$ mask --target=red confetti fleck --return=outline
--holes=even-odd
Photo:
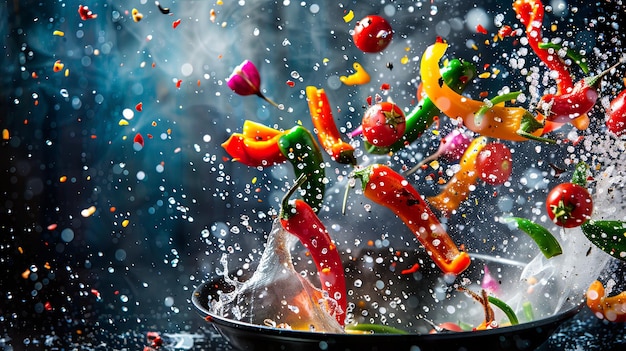
[[[390,84],[386,83],[382,83],[380,89],[383,90],[389,90],[390,88]]]
[[[483,34],[487,34],[487,30],[480,24],[479,23],[476,27],[476,31],[479,33]]]
[[[51,303],[48,301],[46,301],[44,305],[44,309],[47,311],[51,311],[53,309]]]
[[[144,139],[142,135],[138,133],[137,133],[134,138],[134,143],[137,143],[140,144],[143,148],[144,144]]]
[[[371,107],[372,103],[372,96],[368,96],[366,100],[368,105],[370,105]]]
[[[479,95],[480,98],[484,98],[488,97],[488,93],[489,95],[488,91],[481,91]]]
[[[178,79],[180,80],[177,80],[176,84],[176,88],[180,88],[182,83],[182,80]]]
[[[178,19],[172,23],[172,27],[175,29],[176,28],[180,25],[181,21],[181,19]]]
[[[47,230],[52,231],[56,229],[57,228],[57,224],[56,223],[52,223],[54,224],[51,224],[47,226]]]
[[[95,19],[97,16],[97,14],[94,14],[87,6],[79,5],[78,12],[82,20]]]
[[[292,87],[296,86],[295,85],[295,82],[291,81],[292,80],[287,80],[286,82],[287,86]]]
[[[147,134],[148,139],[152,139],[153,137],[153,135],[151,134]]]
[[[508,25],[505,25],[501,27],[498,32],[498,36],[501,38],[503,38],[507,36],[514,36],[515,34],[515,33],[512,28]]]
[[[142,102],[139,102],[135,107],[136,110],[140,112],[142,111],[143,106]]]
[[[93,294],[97,299],[101,299],[101,295],[99,291],[95,289],[91,289],[91,294]]]
[[[401,271],[401,274],[405,275],[407,274],[411,274],[419,270],[420,266],[418,263],[416,263],[407,269]]]

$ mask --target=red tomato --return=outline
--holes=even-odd
[[[609,117],[606,123],[607,126],[610,131],[619,136],[626,132],[626,90],[623,90],[616,98],[612,100],[610,104]]]
[[[590,219],[593,209],[593,204],[592,199],[587,189],[579,185],[572,183],[562,183],[553,188],[549,193],[546,200],[546,209],[551,220],[556,224],[565,228],[570,228],[580,226],[586,221]]]
[[[370,15],[357,22],[353,35],[353,40],[357,48],[366,53],[376,53],[385,49],[391,41],[393,36],[393,32],[389,23],[382,17],[375,15]]]
[[[363,117],[362,122],[363,135],[366,140],[373,145],[380,147],[390,146],[402,137],[406,128],[406,121],[404,113],[399,106],[390,102],[380,102],[369,107],[366,111]]]
[[[511,152],[505,144],[495,142],[485,146],[479,153],[476,160],[476,169],[479,173],[479,177],[488,184],[493,185],[500,185],[505,183],[509,178],[512,172],[512,157]]]

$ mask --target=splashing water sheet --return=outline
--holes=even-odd
[[[353,147],[357,165],[338,163],[325,153],[323,163],[310,168],[323,170],[320,216],[344,262],[348,302],[346,325],[377,324],[426,335],[435,323],[454,322],[471,328],[483,322],[484,307],[458,288],[479,292],[481,287],[513,308],[522,323],[549,317],[584,301],[585,291],[596,278],[612,287],[612,296],[625,290],[624,263],[590,243],[581,227],[563,228],[549,220],[545,197],[555,185],[570,181],[579,161],[588,164],[587,187],[593,199],[592,219],[625,221],[626,139],[607,129],[611,101],[626,88],[626,64],[616,65],[597,84],[597,101],[587,114],[589,126],[568,122],[541,136],[554,142],[501,140],[490,136],[489,142],[502,142],[511,149],[513,173],[503,185],[493,186],[480,180],[466,185],[467,197],[452,213],[434,212],[453,242],[473,259],[468,269],[457,276],[442,274],[414,234],[388,209],[367,199],[351,177],[353,170],[380,162],[398,171],[426,199],[439,195],[462,167],[455,158],[428,159],[453,132],[474,139],[480,135],[464,127],[464,116],[443,114],[419,122],[408,120],[422,109],[446,109],[452,96],[424,97],[420,66],[432,44],[445,41],[448,45],[440,67],[457,58],[475,68],[449,87],[463,86],[462,95],[485,104],[476,121],[503,106],[525,108],[539,123],[548,108],[541,100],[544,95],[562,93],[564,71],[574,82],[598,74],[624,59],[623,1],[517,0],[543,6],[542,22],[534,21],[549,57],[564,66],[544,62],[534,51],[513,1],[389,1],[369,2],[251,1],[21,1],[0,4],[0,30],[3,50],[0,79],[0,163],[2,186],[0,193],[0,265],[3,277],[0,299],[0,348],[8,350],[53,349],[229,349],[228,343],[206,325],[191,303],[192,292],[201,284],[218,278],[225,283],[220,296],[205,303],[216,315],[250,324],[315,332],[345,333],[325,307],[335,301],[323,291],[310,251],[278,225],[280,202],[301,171],[288,162],[252,168],[234,161],[221,145],[248,120],[281,132],[300,124],[317,138],[306,95],[307,86],[324,89],[340,138]],[[614,350],[626,346],[624,326],[598,319],[585,307],[576,319],[557,331],[539,350]],[[358,129],[368,106],[388,100],[401,107],[417,140],[387,154],[369,153]],[[364,52],[355,46],[354,27],[369,14],[384,17],[394,32],[365,39],[386,41],[380,52]],[[545,227],[561,244],[562,254],[547,259],[531,238],[503,218],[524,217]],[[259,77],[232,91],[227,81],[241,63],[253,61]],[[261,144],[271,138],[261,128],[252,138]],[[498,308],[494,318],[503,329],[509,321]],[[366,73],[357,85],[344,82]],[[247,97],[242,90],[264,98]]]

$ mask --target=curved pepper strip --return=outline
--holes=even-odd
[[[335,161],[344,164],[356,165],[357,161],[354,155],[354,147],[348,143],[342,140],[331,111],[331,107],[324,89],[318,89],[313,86],[307,86],[306,89],[307,100],[315,131],[324,149],[331,157]]]
[[[478,181],[479,173],[475,168],[477,156],[489,140],[485,137],[478,137],[473,140],[466,150],[459,162],[460,168],[450,180],[446,184],[442,192],[436,196],[428,198],[428,202],[436,209],[440,211],[444,216],[448,217],[459,207],[461,203],[467,199],[470,193],[470,188]]]
[[[233,161],[240,162],[251,167],[266,167],[285,162],[287,159],[278,146],[278,141],[285,133],[251,121],[244,121],[243,133],[234,133],[221,145],[231,157]]]
[[[316,213],[321,209],[325,191],[325,170],[323,157],[319,146],[315,141],[313,136],[309,130],[301,126],[296,126],[285,132],[278,140],[278,146],[282,153],[293,166],[296,177],[299,178],[302,174],[306,175],[306,181],[302,184],[301,189],[305,190],[303,197],[304,201],[310,205]]]
[[[574,83],[569,71],[569,68],[553,49],[542,47],[543,41],[542,33],[541,29],[544,15],[544,7],[541,0],[517,0],[512,4],[518,18],[525,27],[529,44],[535,53],[548,68],[556,73],[557,91],[557,95],[569,93],[574,87]],[[578,129],[586,129],[589,124],[589,118],[585,113],[570,121]],[[545,125],[543,133],[548,133],[559,128],[563,123],[548,120],[544,122]]]
[[[314,211],[306,202],[300,199],[289,201],[290,197],[296,189],[304,183],[307,176],[303,174],[298,179],[295,186],[286,194],[282,201],[280,216],[281,224],[286,231],[297,237],[305,248],[309,251],[318,271],[321,287],[336,304],[331,304],[327,307],[330,314],[334,316],[340,325],[344,327],[347,308],[347,293],[343,265],[339,253],[326,228]]]
[[[395,152],[414,142],[418,138],[432,125],[435,119],[441,112],[433,102],[432,99],[427,96],[420,100],[420,102],[406,117],[406,129],[401,139],[390,146],[386,147],[377,147],[365,141],[365,149],[369,152],[375,154],[386,154],[390,152]],[[446,85],[452,88],[455,92],[460,93],[476,75],[476,71],[475,67],[471,62],[455,59],[448,62],[445,66],[441,68],[441,75]]]
[[[469,267],[471,261],[468,254],[459,250],[430,208],[428,204],[417,191],[404,177],[386,165],[375,164],[353,172],[353,176],[361,180],[364,195],[369,199],[392,210],[405,224],[409,228],[424,247],[434,262],[443,272],[458,275]]]
[[[626,322],[626,291],[620,293],[620,294],[610,297],[606,296],[605,288],[601,282],[596,280],[589,287],[586,294],[586,304],[595,315],[597,317],[601,319],[605,319],[612,322]]]
[[[551,141],[540,137],[544,124],[538,121],[530,112],[520,107],[506,107],[502,104],[493,105],[478,117],[475,113],[483,108],[486,104],[482,101],[473,100],[458,93],[445,84],[440,85],[441,76],[438,62],[444,55],[448,45],[442,42],[437,42],[426,49],[422,59],[420,67],[424,92],[429,96],[433,97],[434,104],[445,114],[453,119],[461,118],[467,128],[484,136],[514,141],[525,141],[531,139],[547,142]]]

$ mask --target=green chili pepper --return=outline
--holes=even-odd
[[[586,237],[596,246],[610,255],[623,261],[626,261],[626,222],[614,220],[589,220],[582,224],[581,228]]]
[[[325,173],[323,156],[320,148],[310,131],[301,126],[296,126],[284,133],[278,141],[278,145],[281,151],[287,158],[293,166],[296,178],[299,178],[302,174],[306,175],[306,180],[301,187],[305,192],[303,196],[304,201],[311,206],[316,213],[321,209],[325,191]]]
[[[562,250],[560,245],[556,238],[544,227],[528,219],[516,217],[502,218],[502,222],[506,223],[515,222],[518,228],[526,233],[535,241],[546,258],[550,258],[562,254]]]
[[[406,117],[406,129],[402,138],[390,146],[386,147],[377,147],[365,141],[365,149],[369,152],[375,154],[384,154],[397,151],[403,148],[417,139],[431,126],[435,118],[441,113],[433,103],[429,97],[425,97]],[[474,66],[471,62],[454,59],[441,69],[442,76],[447,85],[457,92],[461,92],[476,75],[476,70]]]
[[[582,55],[572,49],[566,48],[566,56],[573,60],[581,69],[586,75],[590,72],[587,59]],[[549,49],[560,50],[565,47],[558,44],[550,43],[546,42],[542,42],[537,45],[541,49]]]
[[[488,300],[489,302],[497,307],[505,313],[511,324],[511,325],[515,325],[519,324],[519,322],[517,317],[515,313],[511,307],[503,301],[497,298],[492,296],[488,296]]]
[[[346,325],[345,328],[346,331],[351,331],[370,332],[376,334],[409,334],[406,331],[389,326],[374,324],[359,323],[355,324]]]

